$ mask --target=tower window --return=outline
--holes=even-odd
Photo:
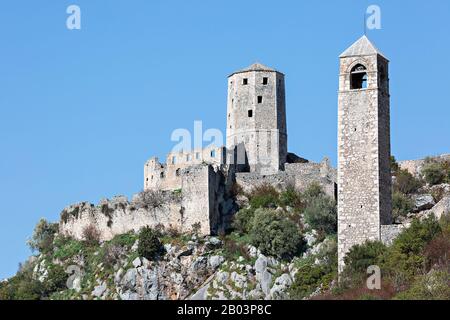
[[[357,64],[356,66],[352,68],[350,76],[351,77],[350,82],[350,86],[352,90],[357,89],[366,89],[367,87],[367,81],[368,79],[366,67],[360,64]]]
[[[247,85],[248,83],[248,78],[243,78],[243,82],[242,83],[243,85]]]
[[[180,169],[178,168],[175,173],[177,175],[175,176],[180,176]]]
[[[212,158],[214,158],[216,154],[215,151],[216,150],[212,150],[210,154]]]
[[[253,115],[253,110],[248,110],[248,117],[252,117]]]
[[[198,161],[200,158],[200,153],[198,152],[196,152],[195,156]]]
[[[267,77],[263,77],[263,85],[267,85],[268,83],[268,78]]]
[[[160,174],[160,178],[164,178],[165,176],[164,172],[161,172]]]
[[[263,97],[262,96],[258,96],[257,99],[258,104],[262,103],[263,99]]]
[[[174,164],[176,163],[176,158],[174,155],[171,160],[171,163]]]

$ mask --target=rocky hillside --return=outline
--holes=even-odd
[[[418,170],[410,172],[392,158],[393,188],[393,212],[396,223],[404,225],[401,234],[390,243],[370,242],[354,247],[348,254],[342,282],[337,283],[336,202],[317,185],[312,185],[302,193],[289,186],[282,190],[277,190],[268,185],[261,185],[248,194],[235,186],[236,202],[240,208],[229,230],[217,236],[200,236],[198,232],[182,233],[174,229],[165,229],[161,226],[145,227],[138,232],[128,232],[106,240],[100,238],[95,226],[84,229],[81,241],[59,233],[58,225],[42,220],[36,227],[29,245],[37,253],[23,264],[15,276],[0,283],[0,299],[115,299],[130,300],[183,299],[429,299],[450,299],[450,167],[446,159],[425,159]],[[382,271],[382,286],[380,290],[370,290],[366,288],[367,267],[371,265],[379,265]]]

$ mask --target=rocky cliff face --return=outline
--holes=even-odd
[[[88,248],[81,245],[77,247],[77,242],[72,241],[56,247],[52,255],[43,254],[33,259],[33,278],[43,282],[48,280],[50,270],[56,265],[64,267],[68,273],[72,269],[74,272],[67,284],[68,288],[52,294],[51,299],[95,299],[108,300],[112,299],[131,300],[172,300],[185,299],[189,300],[240,299],[288,299],[290,287],[297,271],[296,260],[286,263],[264,255],[254,247],[246,245],[247,255],[231,259],[224,254],[224,242],[215,237],[182,236],[164,240],[165,255],[160,259],[153,262],[137,255],[137,240],[132,246],[121,244],[117,241],[105,242],[101,246]],[[312,257],[324,244],[320,244],[306,254]],[[72,250],[75,246],[79,250]]]

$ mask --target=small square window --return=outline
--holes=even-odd
[[[248,83],[248,78],[243,78],[243,82],[242,83],[243,85],[247,85]]]
[[[267,77],[263,77],[263,85],[267,85],[268,83],[268,78]]]
[[[253,115],[253,110],[248,110],[248,117],[252,117]]]
[[[263,97],[262,96],[258,96],[257,99],[258,104],[262,103],[263,99]]]

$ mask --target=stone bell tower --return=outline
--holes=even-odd
[[[239,164],[244,160],[250,172],[258,172],[262,174],[271,174],[284,169],[287,155],[287,142],[284,75],[259,63],[255,63],[247,68],[233,73],[228,78],[227,127],[226,132],[227,139],[226,144],[227,150],[236,150],[240,153],[237,157]]]
[[[338,102],[338,249],[339,271],[343,271],[344,263],[344,257],[352,246],[363,243],[367,240],[380,240],[380,225],[391,224],[391,185],[390,162],[390,104],[388,70],[388,59],[371,43],[367,37],[363,36],[344,52],[340,56],[339,95]]]

